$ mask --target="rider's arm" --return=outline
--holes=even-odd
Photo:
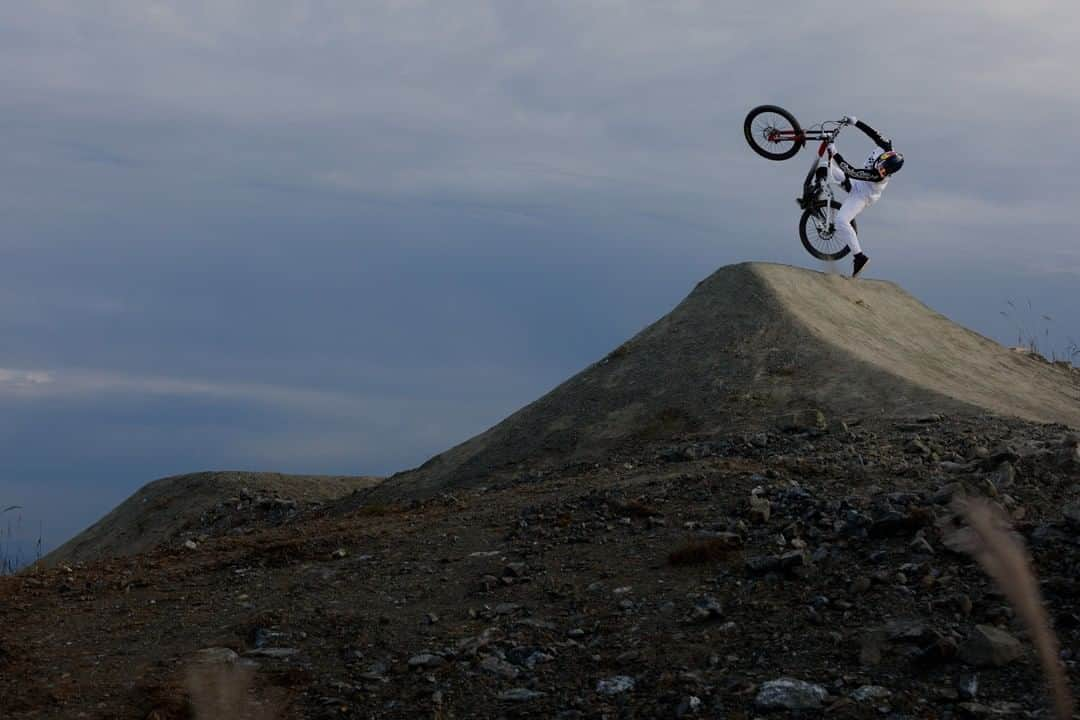
[[[852,166],[838,153],[834,153],[833,160],[836,164],[843,172],[846,177],[854,179],[872,182],[880,182],[883,176],[874,168],[856,168]]]
[[[890,138],[884,137],[877,131],[873,128],[860,120],[856,120],[855,126],[866,134],[877,146],[883,150],[888,151],[892,150],[892,142]]]
[[[843,186],[849,183],[844,172],[837,166],[836,162],[829,163],[829,170],[828,174],[831,182],[842,185]],[[850,191],[849,186],[844,189]],[[834,149],[833,153],[835,158],[836,153]]]

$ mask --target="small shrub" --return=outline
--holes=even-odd
[[[678,566],[699,565],[722,561],[730,557],[740,549],[728,538],[721,537],[688,542],[669,554],[668,559],[669,565]]]
[[[663,515],[660,511],[637,500],[631,500],[626,502],[616,502],[612,504],[612,511],[619,516],[623,516],[639,518],[645,518]]]
[[[660,410],[642,424],[636,435],[639,440],[646,441],[666,440],[682,433],[693,432],[701,428],[701,421],[680,408],[672,407],[667,407]]]
[[[404,508],[398,505],[376,503],[362,506],[354,511],[353,515],[359,517],[381,517],[404,512]]]

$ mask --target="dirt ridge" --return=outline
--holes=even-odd
[[[614,447],[676,432],[709,434],[766,427],[790,411],[814,408],[833,416],[882,416],[938,412],[1011,415],[1030,420],[1080,426],[1080,393],[1075,372],[1008,349],[947,319],[891,282],[848,278],[784,265],[751,262],[722,267],[698,285],[676,308],[592,365],[486,431],[434,457],[419,467],[396,475],[370,493],[373,502],[428,497],[444,489],[475,485],[526,462],[532,467],[600,459]]]
[[[162,478],[148,483],[90,527],[44,557],[39,563],[47,566],[139,554],[186,537],[202,538],[222,534],[256,520],[261,523],[287,520],[304,508],[330,501],[378,483],[382,479],[369,476],[290,475],[271,472],[219,471],[193,473]]]

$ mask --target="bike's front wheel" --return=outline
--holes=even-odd
[[[768,159],[778,161],[789,159],[798,153],[805,143],[804,133],[798,122],[792,114],[783,108],[773,105],[762,105],[751,110],[746,117],[744,123],[744,135],[751,148],[758,154]]]
[[[815,257],[822,260],[838,260],[849,254],[850,250],[848,245],[836,237],[835,227],[834,223],[828,220],[828,215],[825,211],[825,201],[820,200],[813,209],[808,209],[803,212],[799,225],[799,232],[801,240],[806,250]],[[836,200],[831,200],[831,207],[838,211],[842,204]],[[851,225],[857,230],[857,223],[853,220]]]

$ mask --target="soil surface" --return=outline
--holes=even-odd
[[[951,551],[951,499],[962,493],[989,499],[1009,515],[1034,556],[1043,595],[1060,636],[1062,664],[1075,680],[1079,663],[1080,439],[1065,427],[983,416],[847,419],[810,414],[751,433],[679,434],[634,445],[594,462],[490,476],[487,484],[399,505],[347,502],[301,509],[285,524],[255,516],[233,531],[127,558],[40,568],[0,580],[0,713],[6,718],[554,718],[759,717],[769,713],[871,718],[1047,716],[1048,698],[1024,629],[1000,592],[967,556]]]

